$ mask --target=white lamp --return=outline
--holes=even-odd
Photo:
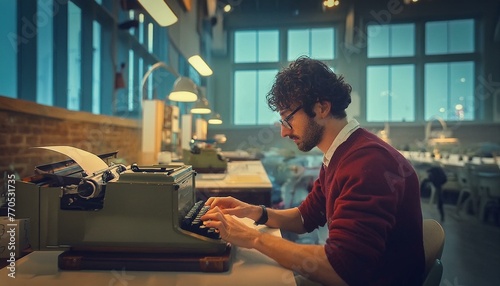
[[[168,95],[169,100],[183,102],[195,102],[198,98],[196,85],[190,78],[186,77],[178,77],[174,83],[173,89],[169,96]]]
[[[168,71],[177,77],[176,81],[174,83],[173,89],[171,93],[168,97],[171,101],[192,102],[197,101],[197,87],[195,83],[189,78],[181,76],[173,69],[164,62],[157,62],[145,73],[142,79],[141,86],[141,99],[145,100],[144,95],[144,89],[148,78],[152,73],[154,71],[160,68],[162,68]]]
[[[201,96],[200,97],[191,110],[191,113],[198,114],[207,114],[211,113],[211,109],[210,109],[208,101],[205,97]]]
[[[221,117],[218,113],[215,113],[208,121],[209,124],[215,124],[219,125],[223,123]]]

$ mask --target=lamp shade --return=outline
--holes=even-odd
[[[213,115],[208,121],[209,124],[222,124],[222,120],[220,115],[216,113],[216,114]]]
[[[189,78],[180,76],[182,77],[178,77],[174,83],[173,89],[168,98],[173,101],[186,102],[193,102],[198,99],[197,92],[197,88],[194,82]]]
[[[211,110],[209,106],[208,100],[204,97],[200,97],[193,107],[191,109],[191,113],[198,114],[207,114],[211,113]]]

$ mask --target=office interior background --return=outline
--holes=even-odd
[[[190,78],[209,102],[213,114],[192,116],[206,120],[218,113],[223,121],[221,125],[208,125],[208,138],[223,133],[228,140],[219,148],[262,153],[276,151],[287,156],[304,156],[291,141],[280,137],[279,115],[268,110],[265,97],[277,72],[302,54],[322,60],[354,87],[348,117],[357,119],[362,126],[378,134],[385,134],[393,146],[401,150],[420,150],[427,136],[425,128],[442,129],[443,121],[450,135],[459,140],[452,151],[467,154],[480,154],[496,148],[500,141],[500,2],[488,0],[466,1],[438,0],[345,0],[333,1],[333,7],[326,7],[321,0],[276,0],[165,0],[179,20],[164,28],[134,0],[2,0],[0,6],[3,15],[0,19],[1,50],[0,57],[0,170],[3,175],[14,172],[20,177],[31,176],[35,166],[66,158],[31,147],[54,145],[69,145],[97,154],[119,150],[118,158],[128,164],[141,160],[142,100],[160,100],[179,109],[179,117],[190,112],[193,103],[171,101],[167,98],[178,75]],[[200,55],[214,72],[209,76],[202,76],[187,60],[194,55]],[[165,62],[170,68],[156,71],[143,85],[144,74],[157,62]],[[180,145],[180,134],[165,149],[176,152]],[[231,11],[223,11],[229,3]]]

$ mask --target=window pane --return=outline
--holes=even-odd
[[[235,33],[235,51],[234,49],[235,57],[235,62],[237,63],[252,62],[256,62],[257,58],[257,48],[256,50],[257,42],[257,35],[255,31],[239,31]]]
[[[391,42],[390,40],[391,49],[390,54],[395,57],[406,56],[415,56],[415,28],[414,24],[402,24],[400,25],[391,25]]]
[[[474,52],[474,22],[471,18],[466,20],[460,20],[450,21],[449,28],[450,49],[449,52],[452,53],[467,53]]]
[[[258,34],[258,62],[277,62],[279,59],[279,31],[260,31]]]
[[[389,57],[389,25],[369,25],[368,28],[367,50],[369,58],[380,57]]]
[[[17,32],[16,26],[17,20],[17,8],[16,10],[17,0],[5,0],[0,2],[0,8],[2,12],[2,16],[0,18],[0,34],[4,36],[4,40],[0,41],[0,50],[2,51],[0,54],[0,95],[13,98],[17,98],[17,56],[18,40],[21,40]]]
[[[474,62],[457,62],[455,63],[434,63],[425,65],[425,119],[428,120],[434,116],[438,116],[446,120],[474,120]]]
[[[474,84],[475,86],[474,77],[474,62],[458,62],[450,64],[450,111],[453,111],[448,115],[448,120],[474,120]]]
[[[395,65],[391,67],[391,89],[390,96],[389,121],[410,122],[415,121],[415,69],[414,65]]]
[[[399,24],[395,25],[368,25],[367,54],[369,58],[386,57],[415,56],[415,28],[414,24]]]
[[[321,29],[311,29],[311,57],[317,59],[334,59],[334,28],[323,28]]]
[[[446,63],[434,63],[430,64],[425,64],[425,78],[424,76],[425,83],[425,98],[424,96],[425,104],[425,113],[424,111],[425,120],[428,120],[434,116],[438,116],[446,119],[447,107],[447,94],[449,93],[448,86],[448,67]]]
[[[430,55],[437,54],[443,54],[448,52],[447,32],[448,30],[445,22],[429,22],[425,24],[425,32],[426,38],[425,42],[426,50],[426,54]]]
[[[54,52],[53,43],[53,15],[48,11],[53,11],[53,2],[49,1],[37,0],[37,12],[39,16],[37,19],[37,30],[38,34],[37,47],[37,103],[48,105],[53,105],[53,50]]]
[[[127,85],[128,91],[128,110],[130,111],[134,110],[135,105],[134,94],[134,54],[133,50],[129,50],[128,65],[128,87]]]
[[[80,108],[81,75],[81,12],[80,8],[71,2],[68,2],[68,78],[68,97],[67,108],[71,110],[79,110]]]
[[[333,28],[316,28],[312,29],[304,29],[288,30],[288,60],[291,61],[302,55],[306,55],[313,58],[318,59],[327,60],[334,59],[335,31]]]
[[[369,66],[367,69],[367,121],[374,122],[415,121],[414,103],[415,93],[415,76],[414,65],[392,65],[390,66]]]
[[[256,124],[256,108],[257,84],[256,86],[257,78],[257,71],[236,71],[234,77],[234,124],[239,125],[252,124]]]
[[[154,31],[154,27],[153,23],[149,23],[148,26],[148,51],[149,53],[153,53],[153,49]]]
[[[470,18],[465,20],[442,21],[434,22],[429,22],[425,24],[426,42],[426,54],[430,55],[441,54],[466,53],[474,52],[474,21]]]
[[[389,66],[368,66],[367,71],[367,121],[372,122],[381,122],[388,121],[389,93]]]
[[[276,120],[276,112],[271,111],[267,103],[266,96],[270,89],[274,81],[274,78],[278,71],[279,70],[262,70],[258,72],[258,91],[257,100],[258,104],[257,109],[257,123],[260,124],[272,125]]]
[[[92,85],[93,83],[92,94],[92,112],[96,114],[100,114],[100,105],[101,93],[100,89],[101,83],[101,40],[101,27],[98,22],[94,21],[93,24],[93,80]]]
[[[305,28],[300,30],[288,30],[288,61],[292,61],[302,55],[309,55],[309,32]]]

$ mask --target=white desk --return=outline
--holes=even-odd
[[[9,272],[7,267],[0,269],[0,285],[30,285],[65,286],[69,285],[74,286],[88,285],[97,286],[142,286],[146,285],[150,286],[160,285],[169,286],[173,285],[180,286],[200,286],[213,285],[220,286],[247,285],[251,286],[260,285],[278,285],[296,286],[293,272],[281,267],[273,260],[255,250],[233,247],[233,261],[229,271],[221,273],[181,272],[148,272],[119,270],[103,271],[60,271],[57,266],[57,258],[61,251],[36,251],[16,261],[16,278],[7,277]],[[279,230],[260,226],[253,226],[264,232],[280,235]],[[246,225],[253,225],[251,220],[245,219]]]
[[[235,161],[233,162],[228,162],[227,174],[209,174],[201,173],[196,175],[195,179],[195,183],[198,199],[205,199],[211,196],[232,196],[246,202],[258,205],[262,204],[267,206],[271,206],[271,200],[272,184],[261,162],[262,161]]]

